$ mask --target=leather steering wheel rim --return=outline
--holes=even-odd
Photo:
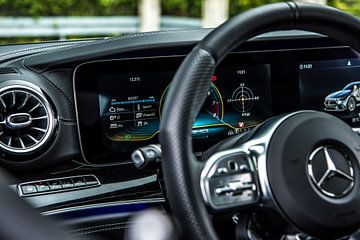
[[[210,86],[212,75],[216,67],[227,54],[236,47],[251,38],[260,34],[272,31],[293,29],[309,31],[323,34],[348,45],[360,53],[360,22],[357,18],[334,8],[319,5],[290,2],[273,4],[250,10],[231,19],[216,29],[195,46],[182,63],[174,77],[164,105],[163,115],[161,120],[160,139],[163,151],[163,169],[168,200],[173,214],[184,237],[190,239],[219,239],[212,225],[210,215],[203,201],[200,190],[200,179],[199,172],[203,164],[196,160],[192,152],[191,131],[193,122],[206,98],[206,94]]]

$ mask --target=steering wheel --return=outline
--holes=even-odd
[[[360,228],[360,166],[360,138],[349,126],[342,121],[328,114],[314,111],[295,112],[271,118],[245,135],[232,137],[213,147],[207,158],[202,161],[195,159],[192,148],[191,133],[193,122],[206,98],[212,75],[216,67],[230,51],[254,36],[271,31],[293,29],[310,31],[327,35],[350,46],[355,50],[360,51],[360,21],[352,16],[334,8],[310,4],[290,2],[267,5],[251,10],[232,18],[212,32],[195,46],[182,63],[173,79],[165,104],[161,123],[160,140],[163,151],[163,171],[168,200],[173,214],[185,239],[210,240],[219,239],[212,223],[212,216],[218,212],[243,213],[256,209],[257,220],[270,224],[272,228],[285,234],[303,233],[309,236],[328,239],[347,236]],[[276,239],[273,234],[269,239]]]

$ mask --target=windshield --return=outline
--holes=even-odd
[[[358,88],[357,87],[360,83],[360,82],[355,82],[357,83],[351,83],[345,86],[343,90],[350,90],[351,92],[354,88]]]
[[[95,0],[89,1],[66,0],[0,0],[0,44],[62,40],[110,37],[139,32],[165,30],[210,27],[215,27],[222,23],[232,16],[240,13],[248,9],[269,3],[280,2],[279,0]],[[314,2],[331,5],[356,15],[360,15],[360,0],[306,0],[310,2]]]

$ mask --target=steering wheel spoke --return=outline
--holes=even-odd
[[[237,209],[243,209],[252,206],[258,202],[260,195],[257,173],[253,162],[250,156],[245,152],[240,149],[234,149],[230,150],[222,151],[211,156],[205,165],[201,173],[200,184],[203,198],[206,204],[214,211],[227,211]]]

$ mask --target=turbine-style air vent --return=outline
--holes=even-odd
[[[54,130],[55,122],[54,114],[49,103],[38,87],[27,83],[26,85],[22,85],[18,84],[14,85],[9,85],[0,89],[0,151],[2,150],[10,154],[30,154],[44,146],[51,136]]]

